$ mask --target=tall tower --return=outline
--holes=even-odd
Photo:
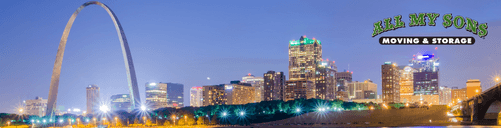
[[[203,96],[202,89],[203,91],[202,87],[192,87],[190,90],[190,106],[195,107],[201,107],[203,104]]]
[[[167,101],[168,107],[184,107],[184,86],[183,84],[175,83],[166,83],[167,85]]]
[[[280,100],[284,100],[284,94],[285,78],[286,80],[284,73],[282,72],[268,71],[268,72],[264,74],[263,96],[263,98],[264,101]]]
[[[401,72],[399,68],[397,67],[396,63],[386,62],[381,66],[382,76],[382,94],[383,102],[388,103],[394,102],[395,103],[399,103],[400,101],[400,84],[399,84]]]
[[[402,70],[400,80],[400,102],[403,103],[407,103],[411,102],[412,104],[412,97],[414,94],[414,73],[417,72],[415,69],[410,66],[403,66],[405,67],[400,67]]]
[[[132,104],[130,94],[115,94],[117,95],[113,95],[110,97],[111,103],[110,102],[111,107],[111,111],[115,111],[122,110],[129,112],[133,111],[132,110]]]
[[[99,93],[100,89],[97,85],[88,85],[90,86],[86,87],[87,95],[87,105],[86,103],[87,109],[87,113],[90,114],[95,114],[95,113],[98,109],[97,110],[99,103],[98,105],[99,95],[100,97]]]
[[[167,104],[167,84],[165,83],[146,83],[145,87],[146,95],[146,104],[153,110],[154,110],[161,108],[168,107]]]
[[[253,75],[250,74],[250,73],[246,76],[242,77],[242,83],[247,83],[253,85],[251,86],[255,88],[255,95],[254,102],[257,103],[263,101],[264,94],[263,91],[264,78],[262,77],[256,77]]]
[[[330,100],[334,100],[335,98],[336,82],[335,77],[337,70],[337,68],[333,61],[329,61],[327,58],[325,61],[321,61],[318,65],[317,68],[317,72],[315,73],[318,77],[317,78],[315,89],[316,93],[316,98],[319,99]]]
[[[311,81],[315,84],[316,76],[317,66],[322,59],[322,49],[320,41],[314,38],[310,39],[305,36],[301,36],[299,40],[293,40],[289,41],[289,80],[300,80],[305,79]]]

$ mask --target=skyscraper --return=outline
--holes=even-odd
[[[284,73],[282,72],[268,71],[268,72],[264,74],[263,96],[264,101],[280,100],[284,100],[284,94],[285,78],[286,80]]]
[[[203,104],[203,91],[202,87],[192,87],[190,90],[190,106],[195,107],[201,107]]]
[[[300,79],[302,80],[292,80],[286,81],[284,92],[284,101],[286,101],[298,99],[308,99],[315,98],[315,93],[314,88],[315,90],[315,84],[312,82],[305,79]]]
[[[341,99],[349,99],[348,94],[349,96],[349,89],[347,85],[352,82],[352,72],[346,71],[342,72],[337,72],[335,76],[336,82],[336,98]]]
[[[337,68],[333,61],[329,61],[327,58],[324,62],[324,60],[319,63],[317,68],[317,72],[315,73],[317,77],[316,86],[315,93],[316,91],[316,98],[319,99],[330,100],[334,100],[335,98],[336,82],[335,77],[337,70]]]
[[[404,67],[400,67],[402,71],[401,73],[400,82],[400,102],[403,103],[407,103],[412,101],[412,97],[414,94],[414,73],[417,72],[415,69],[410,66],[402,66]]]
[[[253,75],[250,74],[250,73],[246,76],[242,77],[242,83],[247,83],[253,85],[251,86],[255,88],[255,95],[254,102],[257,103],[263,101],[264,97],[264,91],[263,93],[264,86],[263,88],[264,81],[263,77],[256,77]]]
[[[168,107],[167,102],[167,84],[165,83],[146,83],[145,87],[146,95],[146,104],[153,110],[155,110],[161,108]]]
[[[344,71],[346,72],[337,72],[336,74],[336,78],[335,78],[337,83],[338,89],[337,91],[346,91],[347,89],[347,83],[351,83],[352,81],[352,73],[348,71]]]
[[[471,98],[479,94],[481,94],[482,91],[481,86],[481,81],[480,83],[479,79],[471,79],[466,82],[467,98]]]
[[[401,72],[399,68],[397,67],[396,63],[386,62],[381,66],[382,76],[382,94],[383,102],[387,103],[391,103],[392,102],[396,103],[400,102],[400,84],[399,84]]]
[[[166,83],[167,85],[167,106],[170,107],[184,107],[184,86],[183,84],[175,83]]]
[[[439,104],[444,105],[446,105],[452,101],[451,99],[452,97],[451,95],[452,91],[451,93],[451,88],[449,88],[446,86],[441,86],[439,90]]]
[[[98,110],[99,100],[100,95],[99,94],[100,88],[96,85],[88,85],[90,86],[86,87],[87,95],[87,105],[86,103],[87,109],[87,113],[90,114],[96,114],[94,113]]]
[[[320,41],[314,38],[310,39],[305,36],[301,36],[299,40],[293,40],[289,41],[289,80],[300,80],[305,79],[315,83],[316,79],[317,66],[322,59],[322,49]]]
[[[133,111],[132,110],[132,106],[130,94],[119,94],[115,95],[112,95],[110,99],[111,101],[110,106],[111,104],[111,111],[116,111],[121,110],[129,112]]]

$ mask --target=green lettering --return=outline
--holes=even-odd
[[[372,37],[373,37],[383,32],[384,32],[384,31],[381,25],[381,21],[377,21],[379,22],[374,23],[374,31],[372,35]]]
[[[443,20],[443,26],[446,28],[450,27],[452,24],[452,20],[451,22],[452,16],[452,14],[445,14],[443,17],[444,22]]]
[[[465,23],[464,22],[464,18],[463,17],[458,15],[459,16],[454,17],[454,21],[453,19],[454,23],[454,26],[458,29],[459,29],[463,28]],[[460,23],[458,26],[458,21],[457,20],[459,19],[460,20],[459,24]]]
[[[426,25],[425,20],[424,22],[425,13],[419,13],[419,15],[417,18],[415,12],[414,14],[411,14],[409,15],[410,19],[411,22],[410,22],[409,26],[422,26]]]
[[[480,38],[484,37],[488,34],[487,27],[488,29],[487,23],[483,23],[485,24],[480,24],[479,26],[479,30],[478,34]]]
[[[435,24],[436,18],[441,14],[433,13],[427,13],[428,19],[429,17],[429,23],[428,21],[429,26],[435,26]]]
[[[475,34],[477,33],[477,28],[478,22],[469,18],[465,18],[467,19],[467,23],[466,30]]]
[[[392,29],[394,29],[394,25],[392,24],[391,23],[391,18],[386,18],[388,19],[384,19],[385,24],[385,28],[384,31],[394,30]]]
[[[395,24],[395,29],[400,28],[404,28],[405,26],[405,22],[401,21],[402,16],[400,15],[393,17],[395,18],[395,22],[396,26]]]

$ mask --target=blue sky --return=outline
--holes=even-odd
[[[249,73],[259,76],[269,70],[288,72],[288,41],[305,35],[322,41],[323,57],[335,61],[339,71],[347,70],[354,71],[353,80],[361,81],[371,78],[381,90],[381,78],[380,65],[387,61],[394,61],[400,64],[407,64],[414,54],[425,51],[432,51],[440,60],[440,86],[463,87],[468,79],[480,79],[487,88],[490,83],[491,77],[497,73],[501,73],[500,61],[501,51],[500,37],[501,33],[500,1],[346,1],[302,1],[292,0],[252,1],[114,1],[101,1],[109,6],[115,13],[122,24],[129,43],[137,75],[141,97],[144,101],[144,86],[146,82],[172,82],[185,84],[185,103],[189,104],[189,88],[202,85],[228,83],[232,80],[237,80]],[[12,112],[15,106],[28,99],[34,99],[37,95],[47,99],[52,71],[59,41],[65,26],[72,13],[85,1],[6,1],[0,4],[0,97],[0,112]],[[110,95],[128,93],[127,81],[120,44],[112,21],[107,13],[101,7],[93,5],[85,8],[77,17],[68,39],[62,67],[59,91],[58,104],[68,108],[85,108],[85,87],[91,83],[100,86],[103,99],[109,99]],[[400,36],[398,35],[425,36],[473,36],[477,40],[474,46],[383,46],[378,43],[379,36]],[[449,13],[471,18],[481,23],[488,23],[489,34],[484,40],[464,29],[444,28],[441,24],[443,15]],[[397,15],[402,15],[407,27],[372,37],[373,23]],[[439,13],[436,26],[408,27],[410,13],[429,13]]]

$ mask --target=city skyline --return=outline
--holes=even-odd
[[[345,8],[340,5],[355,4],[350,2],[294,1],[287,3],[271,1],[270,5],[262,5],[251,2],[217,2],[212,6],[228,6],[232,8],[218,9],[201,4],[168,2],[151,5],[153,3],[100,1],[113,8],[122,23],[124,30],[128,36],[130,48],[134,57],[141,100],[145,99],[144,82],[171,82],[184,84],[184,97],[189,97],[189,88],[197,86],[223,84],[233,80],[237,80],[249,73],[254,74],[259,77],[268,70],[283,71],[288,80],[287,59],[287,48],[289,40],[297,39],[301,36],[314,37],[322,41],[323,58],[335,61],[339,71],[348,70],[353,72],[353,81],[373,80],[378,86],[378,92],[381,92],[381,76],[380,65],[387,61],[395,62],[400,65],[404,65],[418,52],[430,51],[441,58],[440,86],[464,88],[468,79],[479,79],[484,84],[489,84],[493,75],[501,69],[495,64],[500,62],[500,52],[494,49],[501,46],[495,36],[487,36],[484,40],[463,30],[451,29],[437,29],[431,26],[402,28],[395,32],[387,32],[371,38],[372,23],[390,16],[431,11],[442,14],[448,13],[469,17],[489,23],[489,35],[500,35],[501,19],[489,16],[481,11],[470,10],[466,11],[459,9],[470,7],[461,4],[441,5],[426,5],[422,3],[413,3],[421,6],[409,6],[405,1],[397,4],[406,6],[399,8],[377,10],[370,15],[365,11],[356,11],[350,14],[342,14],[342,9],[351,9],[374,10],[378,2],[364,3],[357,6],[351,5]],[[3,88],[1,92],[0,104],[16,104],[38,96],[47,99],[50,82],[50,77],[58,42],[65,24],[73,11],[85,1],[59,2],[61,3],[10,1],[0,7],[6,8],[0,16],[10,18],[0,22],[0,38],[4,39],[0,44],[0,84]],[[57,103],[68,108],[85,108],[85,103],[73,103],[77,100],[85,100],[85,88],[90,84],[98,84],[101,89],[101,96],[106,99],[115,94],[125,94],[129,91],[125,87],[127,80],[123,68],[123,61],[111,20],[103,10],[95,6],[89,6],[80,14],[68,39],[67,55],[61,73],[60,92]],[[476,37],[477,43],[471,46],[382,46],[377,43],[378,37],[391,35],[459,35]],[[319,10],[290,10],[286,8],[300,4]],[[495,13],[495,4],[478,6]],[[14,106],[0,107],[0,112],[12,112]],[[153,14],[158,11],[165,12],[173,16],[164,15],[156,19]],[[354,20],[342,20],[353,17],[353,14],[360,15]],[[299,15],[305,15],[306,19],[294,18]],[[266,41],[255,41],[255,36]],[[296,19],[284,23],[283,19]],[[274,3],[285,7],[273,7]],[[185,98],[184,103],[189,103],[189,98]],[[169,5],[174,8],[160,8]],[[253,15],[240,16],[241,13]],[[20,25],[22,20],[28,24]],[[141,18],[152,20],[136,20]],[[150,6],[158,8],[152,10]]]

